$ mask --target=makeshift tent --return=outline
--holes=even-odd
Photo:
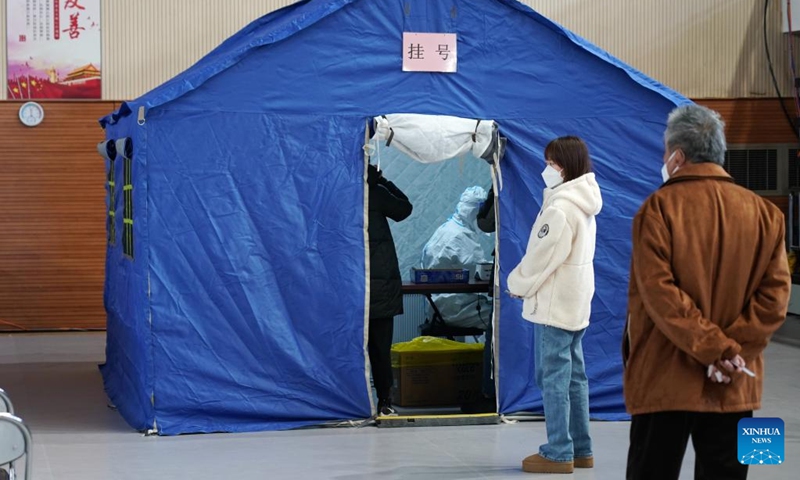
[[[283,429],[372,415],[365,341],[368,266],[365,220],[365,125],[381,114],[403,113],[494,120],[508,141],[501,165],[503,188],[498,197],[501,292],[507,275],[521,256],[541,198],[542,150],[550,139],[576,133],[588,142],[604,197],[604,210],[599,218],[593,322],[584,340],[594,418],[617,418],[622,415],[620,341],[625,315],[631,219],[642,200],[658,185],[663,130],[668,111],[687,100],[513,0],[313,0],[300,2],[254,21],[185,72],[101,120],[108,140],[125,140],[112,151],[103,147],[109,178],[109,239],[106,268],[105,303],[108,314],[107,362],[102,368],[106,391],[125,419],[135,428],[165,434]],[[520,305],[502,294],[496,321],[499,412],[541,411],[541,397],[533,382],[532,325],[520,319]],[[436,32],[457,34],[457,73],[414,73],[402,71],[403,32]]]

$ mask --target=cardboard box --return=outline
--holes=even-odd
[[[411,273],[411,280],[417,284],[429,284],[452,283],[469,283],[470,275],[470,271],[466,269],[424,269],[412,268]]]
[[[405,407],[458,405],[479,399],[482,392],[483,344],[467,344],[434,337],[419,337],[409,342],[399,343],[392,346],[392,362],[394,378],[393,393],[393,402],[397,405]]]

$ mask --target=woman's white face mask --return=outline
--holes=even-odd
[[[557,170],[551,165],[548,165],[542,173],[542,176],[547,187],[551,189],[556,187],[563,183],[562,173]]]
[[[670,173],[667,166],[672,160],[678,151],[676,149],[670,156],[667,161],[663,165],[661,171],[663,182],[667,182],[670,178],[679,168],[675,168]]]

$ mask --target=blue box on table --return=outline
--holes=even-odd
[[[418,284],[432,284],[455,283],[469,283],[470,271],[466,269],[427,269],[411,268],[411,282]]]

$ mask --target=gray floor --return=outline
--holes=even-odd
[[[368,479],[473,479],[532,478],[519,470],[520,461],[546,439],[543,422],[527,422],[508,425],[465,427],[326,429],[229,435],[223,434],[170,437],[145,437],[131,430],[117,413],[107,408],[97,364],[104,358],[104,334],[76,334],[24,335],[0,335],[0,384],[14,399],[18,414],[26,420],[34,434],[34,476],[35,480],[186,479]],[[800,362],[800,348],[772,343],[767,352],[764,407],[759,416],[781,416],[786,422],[786,463],[781,466],[751,467],[749,479],[798,479],[794,466],[800,458],[800,384],[797,367]],[[560,478],[591,479],[623,479],[628,427],[626,422],[592,422],[592,432],[595,443],[596,468]],[[693,452],[690,447],[685,460],[682,478],[692,479]]]

